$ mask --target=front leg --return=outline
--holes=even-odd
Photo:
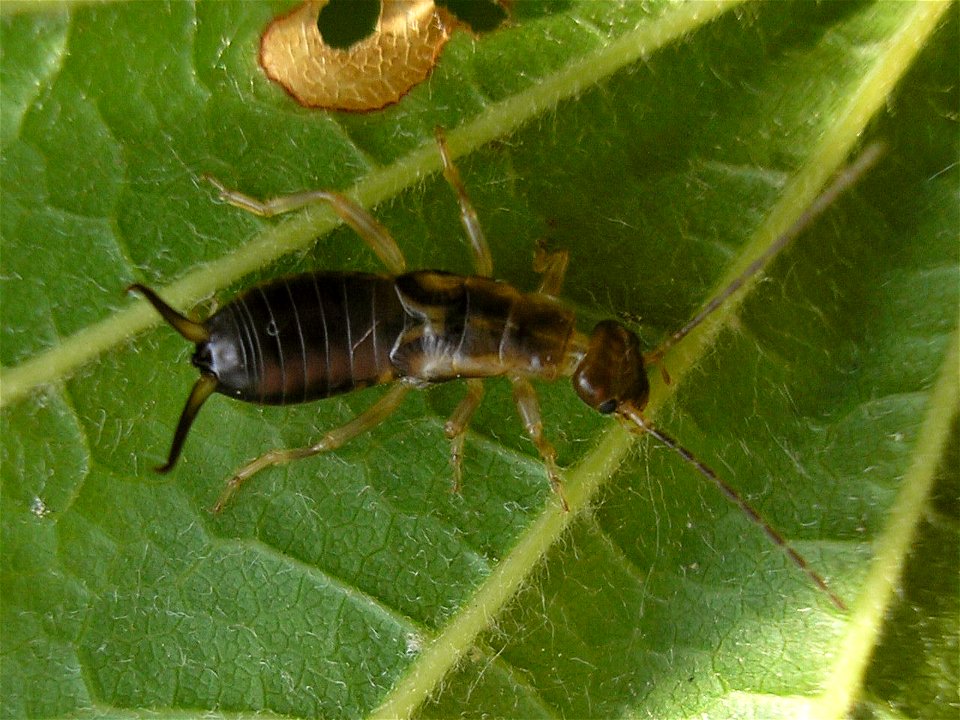
[[[547,251],[545,241],[541,240],[537,244],[534,257],[533,270],[542,275],[541,283],[538,292],[554,297],[558,297],[563,284],[569,261],[569,254],[568,250],[552,251]]]
[[[559,498],[564,511],[569,511],[569,507],[564,493],[558,467],[556,463],[556,450],[543,434],[543,426],[538,399],[534,388],[528,379],[521,377],[512,377],[513,393],[515,402],[522,421],[527,432],[533,441],[543,459],[552,488]]]

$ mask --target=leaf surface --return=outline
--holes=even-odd
[[[920,707],[956,684],[954,588],[907,573],[918,612],[938,618],[929,681],[910,691],[917,658],[883,653],[883,669],[866,667],[881,634],[902,621],[887,610],[917,522],[957,471],[946,446],[957,404],[958,261],[956,8],[933,4],[517,3],[511,24],[485,36],[456,35],[429,80],[384,112],[356,115],[305,111],[262,77],[256,64],[257,37],[277,5],[156,2],[21,11],[2,18],[2,442],[2,716],[226,716],[780,717],[843,712],[852,705]],[[852,606],[841,614],[735,509],[669,451],[631,436],[579,403],[566,382],[539,386],[548,435],[557,445],[574,513],[562,514],[513,409],[508,385],[492,380],[468,436],[463,493],[453,497],[443,424],[464,392],[456,383],[414,394],[390,420],[336,452],[255,477],[219,517],[206,513],[231,471],[267,448],[303,445],[367,407],[383,390],[375,388],[308,406],[263,409],[215,397],[202,412],[175,473],[155,476],[194,373],[183,341],[122,291],[131,281],[156,285],[173,304],[200,312],[263,279],[310,269],[377,270],[374,256],[324,208],[266,221],[215,202],[202,172],[259,197],[315,187],[349,190],[394,233],[411,266],[470,272],[455,201],[442,178],[432,134],[443,125],[492,247],[497,276],[523,289],[537,286],[531,254],[540,237],[573,257],[563,293],[587,332],[600,318],[622,317],[651,347],[682,324],[800,213],[863,138],[881,138],[889,148],[881,165],[775,260],[763,279],[668,355],[669,387],[652,371],[651,417],[748,497]],[[915,552],[936,557],[936,543],[921,540]]]

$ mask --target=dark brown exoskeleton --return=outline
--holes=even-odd
[[[324,398],[367,386],[390,383],[390,389],[366,411],[309,447],[272,450],[241,467],[226,485],[212,511],[219,512],[243,481],[265,468],[331,450],[378,424],[397,408],[410,388],[464,378],[468,392],[445,424],[456,483],[459,487],[465,432],[483,394],[483,378],[499,376],[509,379],[522,423],[543,458],[551,484],[566,510],[554,448],[544,435],[539,405],[531,380],[571,377],[577,395],[597,412],[616,415],[631,431],[650,434],[686,459],[749,516],[841,609],[844,604],[809,565],[735,490],[678,443],[641,416],[650,392],[646,369],[756,273],[878,158],[876,145],[840,175],[787,232],[684,327],[651,353],[642,353],[637,335],[616,321],[601,321],[589,336],[576,330],[574,314],[557,299],[568,262],[568,253],[537,250],[534,268],[543,275],[539,290],[527,294],[492,278],[492,259],[476,215],[441,135],[437,133],[444,174],[458,196],[463,224],[472,245],[476,275],[464,276],[429,270],[406,272],[404,256],[386,229],[365,210],[341,194],[324,191],[300,193],[262,202],[214,182],[222,199],[258,215],[271,216],[320,201],[329,203],[385,263],[391,275],[343,272],[319,272],[287,277],[254,287],[200,323],[188,319],[167,305],[154,291],[138,283],[129,288],[142,293],[170,325],[197,346],[192,361],[201,373],[183,410],[163,472],[173,469],[198,409],[213,392],[260,404],[290,404]]]

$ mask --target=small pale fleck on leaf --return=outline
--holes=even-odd
[[[405,639],[406,643],[405,652],[406,656],[413,657],[419,654],[423,648],[423,638],[418,633],[412,632],[406,635]]]
[[[40,496],[35,496],[31,504],[31,511],[36,517],[41,518],[46,517],[51,512],[43,500]]]
[[[303,106],[356,111],[375,110],[397,101],[416,84],[423,81],[431,72],[455,22],[452,16],[429,0],[383,0],[379,18],[372,34],[346,49],[334,48],[324,42],[317,26],[318,12],[327,0],[313,0],[302,5],[289,14],[276,18],[266,29],[261,39],[260,62],[268,77],[282,85]]]

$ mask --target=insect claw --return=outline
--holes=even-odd
[[[451,462],[453,474],[452,482],[449,493],[459,495],[462,487],[462,441],[458,443],[456,439],[451,445]],[[460,438],[464,437],[461,434]]]
[[[236,477],[230,479],[213,506],[209,510],[210,514],[215,515],[220,514],[233,494],[238,484]]]
[[[570,513],[570,508],[565,496],[564,492],[561,487],[558,487],[556,491],[560,501],[562,509],[566,513]]]
[[[218,195],[218,200],[225,202],[229,202],[228,195],[229,191],[225,185],[210,173],[205,172],[199,177],[203,180],[211,184],[216,188]]]
[[[562,482],[555,464],[551,461],[547,461],[547,467],[548,475],[552,489],[559,500],[564,513],[568,513],[570,510],[569,504],[566,498]]]

